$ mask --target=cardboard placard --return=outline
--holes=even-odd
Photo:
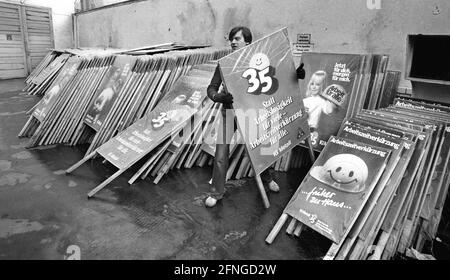
[[[311,141],[315,150],[321,151],[331,135],[336,135],[346,115],[348,110],[352,109],[357,98],[359,73],[362,73],[361,65],[364,58],[364,55],[321,53],[311,53],[303,53],[301,61],[304,65],[306,75],[304,80],[300,80],[301,94],[302,99],[309,116],[308,121],[311,131]]]
[[[288,204],[284,212],[306,225],[317,231],[334,242],[339,243],[345,238],[373,190],[385,168],[388,159],[390,155],[390,150],[347,139],[332,136]]]
[[[258,175],[307,137],[309,137],[309,130],[304,107],[301,101],[294,63],[291,53],[287,30],[284,28],[253,43],[219,60],[219,64],[225,89],[233,95],[234,99],[233,107],[237,120],[238,127],[245,143],[255,174]]]

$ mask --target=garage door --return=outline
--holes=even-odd
[[[24,77],[28,74],[28,70],[26,62],[26,55],[23,35],[23,31],[21,27],[20,6],[6,3],[0,3],[0,79],[4,79],[20,77]]]
[[[51,9],[47,8],[36,7],[12,4],[0,2],[0,79],[16,78],[25,77],[36,67],[54,45]]]
[[[23,9],[23,16],[26,20],[25,28],[27,53],[28,55],[28,63],[30,72],[36,67],[54,45],[53,38],[53,34],[51,14],[51,10],[49,9],[24,6]]]

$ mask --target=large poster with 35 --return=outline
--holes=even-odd
[[[310,136],[304,107],[300,97],[300,89],[297,81],[296,72],[291,52],[287,29],[283,28],[219,60],[220,69],[225,89],[233,95],[233,109],[237,119],[238,128],[247,148],[255,173],[259,174],[271,165],[300,142]]]

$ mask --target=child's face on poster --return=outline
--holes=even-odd
[[[320,91],[323,80],[323,78],[317,76],[313,76],[312,78],[311,76],[311,80],[309,84],[309,90],[312,94],[317,95],[319,92]]]

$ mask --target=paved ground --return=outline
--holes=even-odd
[[[65,175],[63,171],[82,158],[87,147],[50,146],[30,150],[24,149],[28,139],[18,139],[17,135],[29,116],[25,114],[40,98],[19,91],[24,87],[23,79],[0,81],[0,259],[62,259],[76,255],[74,249],[80,248],[82,259],[273,259],[313,259],[322,258],[331,243],[317,233],[307,230],[298,238],[290,237],[282,231],[271,246],[263,242],[302,179],[301,170],[293,170],[288,173],[276,173],[277,180],[282,187],[279,194],[268,194],[272,205],[268,210],[264,208],[253,179],[232,181],[232,187],[224,200],[211,210],[202,206],[202,199],[209,188],[208,182],[212,170],[208,168],[197,168],[172,172],[156,186],[149,180],[141,181],[130,187],[126,182],[134,173],[130,170],[114,181],[92,199],[87,199],[88,192],[116,171],[114,167],[103,164],[98,160],[91,161],[79,168],[71,175]]]

